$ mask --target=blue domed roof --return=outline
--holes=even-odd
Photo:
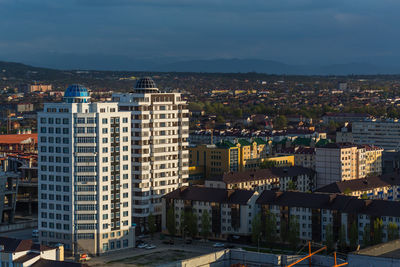
[[[76,84],[72,84],[74,85],[71,85],[65,90],[64,97],[70,98],[75,97],[89,97],[89,93],[87,89],[84,86]]]

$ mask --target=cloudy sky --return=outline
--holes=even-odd
[[[253,58],[275,60],[291,64],[327,64],[361,62],[389,65],[396,65],[400,58],[400,48],[399,20],[400,0],[392,0],[234,0],[0,0],[0,59],[54,67],[78,67],[90,60],[90,66],[104,69],[109,63],[116,69],[120,61],[122,68],[126,67],[124,62],[134,60],[138,62],[151,61],[159,63],[197,59],[234,58]]]

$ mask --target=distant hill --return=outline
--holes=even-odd
[[[364,63],[356,63],[323,65],[291,65],[276,61],[256,59],[215,59],[211,60],[196,60],[159,64],[152,62],[138,62],[134,65],[122,67],[119,72],[116,63],[107,71],[116,73],[151,72],[181,72],[214,73],[246,73],[253,72],[269,74],[304,75],[352,75],[400,74],[400,68],[383,68],[375,65]],[[7,76],[24,77],[30,76],[34,73],[35,78],[42,79],[51,78],[55,79],[65,77],[66,70],[55,69],[48,67],[34,67],[29,65],[18,63],[0,61],[0,72],[4,70],[7,71]],[[70,65],[68,69],[73,70],[83,69],[92,70],[96,70],[103,72],[107,70],[105,67],[99,69],[90,64],[90,60],[81,65],[78,60],[74,65]],[[139,69],[138,65],[143,67]],[[100,59],[97,63],[102,62]]]
[[[272,74],[282,74],[321,75],[338,75],[361,74],[378,74],[387,73],[389,74],[397,72],[393,70],[385,70],[375,65],[364,63],[360,63],[338,64],[321,66],[315,65],[290,65],[275,61],[255,59],[216,59],[212,60],[197,60],[178,62],[160,65],[154,67],[153,71],[160,71],[169,72],[173,71],[182,72],[214,72],[233,73],[240,72],[244,73],[249,72],[254,72]],[[396,73],[400,73],[400,70]]]

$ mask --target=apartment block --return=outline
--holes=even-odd
[[[366,176],[365,165],[365,148],[353,144],[343,143],[340,144],[336,143],[332,143],[324,146],[316,148],[316,153],[315,157],[316,161],[317,183],[317,187],[321,187],[334,182],[346,180],[362,178]]]
[[[355,144],[368,144],[380,147],[386,150],[394,150],[398,151],[400,148],[400,121],[393,119],[380,120],[376,119],[365,120],[352,123],[352,132]]]
[[[239,189],[260,191],[267,190],[279,190],[283,191],[290,190],[298,190],[304,192],[313,190],[315,185],[315,172],[308,168],[295,166],[293,167],[276,167],[268,169],[262,169],[240,172],[229,172],[225,173],[221,176],[205,180],[205,186],[212,188]]]
[[[261,214],[261,219],[265,218],[267,213],[274,215],[276,222],[276,237],[280,235],[282,230],[287,231],[291,221],[294,219],[299,228],[299,239],[304,242],[311,240],[315,242],[323,242],[327,240],[328,229],[332,229],[332,236],[335,243],[339,238],[340,233],[344,228],[344,235],[348,244],[350,243],[350,229],[354,224],[357,228],[357,238],[361,245],[363,241],[364,229],[369,226],[371,237],[374,233],[373,227],[375,219],[381,219],[383,223],[382,230],[382,238],[385,243],[388,239],[388,223],[393,223],[400,227],[400,215],[398,211],[400,207],[400,203],[396,201],[374,200],[366,200],[344,195],[321,193],[311,193],[288,191],[265,190],[260,193],[251,190],[211,188],[196,186],[191,186],[178,189],[166,195],[163,199],[163,231],[167,231],[166,224],[167,211],[172,208],[176,219],[177,233],[179,233],[180,219],[182,212],[192,212],[197,217],[198,232],[201,232],[201,223],[202,213],[208,211],[213,237],[229,239],[232,235],[248,237],[252,234],[252,222],[257,214]]]
[[[230,190],[218,188],[209,188],[197,186],[191,186],[189,187],[183,187],[171,192],[163,197],[162,231],[166,231],[166,215],[169,209],[173,208],[176,219],[177,233],[179,233],[180,223],[184,220],[180,219],[184,212],[191,212],[196,215],[200,227],[199,232],[201,232],[202,213],[207,212],[210,219],[210,237],[221,238],[226,238],[231,235],[248,235],[251,227],[251,219],[254,215],[255,206],[255,202],[259,193],[247,190]]]
[[[188,146],[189,114],[186,103],[181,97],[180,93],[160,92],[151,78],[146,77],[138,80],[132,92],[128,93],[113,93],[112,100],[118,102],[120,112],[129,112],[130,116],[132,143],[131,153],[132,161],[132,217],[140,232],[147,228],[147,219],[150,214],[155,215],[157,225],[161,226],[162,205],[161,200],[162,196],[182,186],[186,186],[189,173],[189,155]]]
[[[62,243],[67,250],[96,254],[135,246],[134,235],[135,230],[132,226],[131,141],[131,112],[118,110],[118,103],[91,103],[88,90],[80,85],[72,85],[66,89],[63,103],[44,103],[44,112],[39,112],[38,116],[39,146],[38,168],[39,184],[39,209],[38,216],[39,239],[42,244],[49,244]]]
[[[396,201],[400,200],[400,177],[399,173],[391,173],[380,176],[367,176],[366,178],[349,180],[337,182],[333,183],[317,189],[316,192],[320,192],[342,194],[358,197],[359,198],[370,199],[392,200]]]

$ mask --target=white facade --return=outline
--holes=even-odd
[[[64,243],[66,249],[76,252],[101,253],[112,250],[134,247],[134,231],[131,220],[131,158],[130,113],[118,111],[118,103],[89,103],[85,102],[76,103],[46,103],[43,110],[38,116],[39,160],[38,164],[39,186],[39,238],[42,244]]]
[[[150,213],[156,216],[156,224],[160,226],[162,209],[161,196],[187,184],[189,155],[188,142],[189,119],[185,101],[181,100],[180,93],[160,93],[151,78],[142,78],[137,84],[133,93],[113,93],[113,100],[119,103],[120,110],[131,112],[132,134],[132,216],[140,231],[144,231],[147,226],[147,218]]]
[[[396,120],[367,120],[363,121],[355,122],[352,125],[352,132],[355,144],[365,144],[374,145],[382,148],[385,150],[400,150],[400,121]]]

